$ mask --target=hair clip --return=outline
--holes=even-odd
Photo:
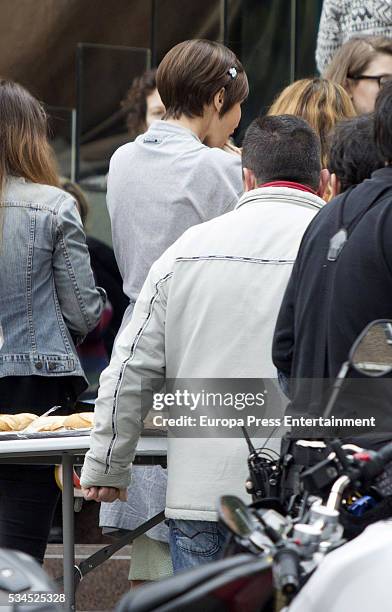
[[[232,79],[235,79],[238,73],[236,68],[235,67],[231,67],[228,71],[228,73]]]

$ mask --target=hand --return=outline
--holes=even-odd
[[[127,490],[111,487],[94,487],[90,487],[82,488],[83,495],[86,500],[94,500],[97,502],[107,502],[111,503],[118,499],[121,501],[127,501]]]
[[[237,155],[242,156],[242,149],[237,147],[232,143],[230,139],[229,138],[222,148],[225,152]]]

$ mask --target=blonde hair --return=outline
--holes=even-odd
[[[358,77],[366,70],[368,66],[377,54],[385,54],[392,55],[392,40],[388,38],[380,36],[374,37],[354,37],[347,41],[336,53],[324,72],[323,77],[331,80],[347,89],[347,79],[351,77]]]
[[[324,78],[301,79],[286,87],[277,97],[269,109],[268,115],[276,115],[291,114],[305,119],[315,131],[320,138],[322,167],[327,167],[328,161],[329,135],[336,123],[343,119],[354,117],[356,113],[349,95],[343,87]]]

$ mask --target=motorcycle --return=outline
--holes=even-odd
[[[319,458],[300,473],[301,489],[286,506],[279,492],[286,467],[284,458],[276,460],[263,450],[254,449],[248,439],[251,452],[249,459],[250,476],[246,489],[253,495],[254,503],[248,506],[238,498],[228,495],[219,499],[218,516],[232,536],[224,558],[130,593],[120,603],[116,612],[183,611],[224,611],[270,612],[285,607],[286,612],[344,612],[357,601],[363,609],[387,610],[389,603],[385,570],[390,553],[390,531],[392,512],[392,442],[377,450],[370,450],[335,439],[331,442],[299,440],[295,443],[305,449],[317,449],[313,457]],[[392,320],[379,320],[369,325],[357,339],[335,382],[325,413],[331,415],[350,367],[373,378],[391,373],[392,369]],[[350,583],[346,579],[348,568],[360,566],[367,571],[370,561],[373,584],[364,579],[360,585],[354,574]]]
[[[52,612],[65,610],[65,597],[57,591],[56,586],[34,559],[28,555],[19,551],[0,549],[0,608],[5,612]]]

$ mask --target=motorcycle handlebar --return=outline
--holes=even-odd
[[[384,466],[391,461],[392,461],[392,443],[388,443],[388,444],[384,446],[381,450],[377,452],[378,459],[382,462]]]
[[[370,461],[365,462],[362,468],[362,476],[368,481],[378,476],[384,471],[385,467],[388,463],[392,461],[392,443],[389,443],[379,450],[380,451],[370,453]]]
[[[299,587],[299,576],[300,572],[299,557],[296,551],[292,548],[284,547],[277,551],[274,557],[274,573],[277,586],[285,596],[289,598],[295,595]]]

